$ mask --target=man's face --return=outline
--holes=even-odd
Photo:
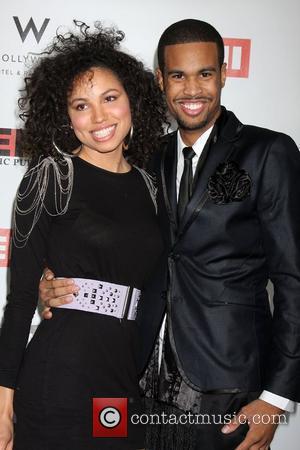
[[[159,69],[157,73],[159,83],[166,96],[167,104],[170,112],[177,121],[183,138],[188,141],[187,144],[192,145],[215,121],[220,113],[220,102],[221,90],[225,83],[226,75],[226,65],[219,66],[217,46],[214,42],[195,42],[189,43],[172,45],[166,46],[164,55],[165,65],[163,75]]]

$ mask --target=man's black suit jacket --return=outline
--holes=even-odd
[[[233,113],[223,109],[216,135],[211,141],[208,153],[183,220],[179,225],[176,218],[176,172],[177,134],[173,133],[164,138],[161,148],[154,158],[153,165],[158,184],[159,217],[166,241],[166,253],[143,296],[138,314],[142,339],[141,344],[143,355],[140,367],[145,367],[167,307],[171,342],[180,372],[189,385],[199,390],[235,389],[245,391],[257,391],[264,389],[293,400],[300,401],[300,154],[293,140],[287,135],[258,127],[242,125]],[[274,315],[271,314],[266,286],[270,278],[274,286]]]

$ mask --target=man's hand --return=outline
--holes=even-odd
[[[233,432],[242,424],[248,423],[249,430],[245,438],[235,450],[268,450],[277,427],[280,422],[280,417],[284,412],[283,410],[268,403],[262,400],[257,399],[242,408],[233,420],[222,428],[222,432],[226,434]]]
[[[77,293],[79,290],[72,279],[55,279],[52,271],[48,269],[45,269],[43,277],[39,285],[39,295],[41,300],[44,307],[42,314],[43,318],[50,319],[52,315],[50,308],[59,306],[68,303],[72,302],[73,298],[72,294]]]

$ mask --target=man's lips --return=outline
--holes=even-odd
[[[177,103],[180,107],[182,111],[186,114],[190,116],[196,116],[202,112],[209,99],[189,100],[185,99],[187,100],[181,100],[177,101]]]
[[[97,130],[92,131],[91,134],[92,134],[94,139],[98,141],[104,141],[108,140],[114,135],[116,127],[115,123],[114,125],[108,125],[110,126],[103,127]]]

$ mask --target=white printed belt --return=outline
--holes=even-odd
[[[76,285],[80,288],[79,292],[73,295],[73,302],[59,306],[59,308],[71,309],[107,315],[121,319],[135,320],[137,312],[137,308],[141,293],[138,289],[127,286],[96,280],[80,278],[73,278]]]

